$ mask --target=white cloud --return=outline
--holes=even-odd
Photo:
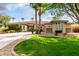
[[[24,4],[19,3],[18,5],[17,3],[17,7],[25,7],[27,4],[22,3]]]
[[[26,5],[29,5],[27,4],[22,3],[24,4],[20,3],[17,3],[19,4],[9,4],[5,7],[7,7],[7,10],[14,10],[20,7],[21,8],[26,8]]]
[[[16,6],[14,5],[7,5],[6,8],[7,6],[7,10],[12,10],[16,9]]]

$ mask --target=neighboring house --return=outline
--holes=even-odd
[[[0,24],[0,33],[2,33],[6,28],[3,24]]]
[[[41,26],[44,33],[54,33],[52,34],[59,33],[74,33],[74,29],[73,31],[74,27],[78,26],[76,27],[79,27],[79,25],[78,24],[70,23],[66,20],[53,20],[49,22],[47,21],[42,21]],[[22,22],[17,22],[13,24],[20,24],[21,26],[22,31],[28,31],[32,28],[30,27],[34,27],[35,30],[36,28],[35,21],[26,21]]]

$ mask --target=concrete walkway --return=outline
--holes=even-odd
[[[30,32],[21,32],[19,33],[14,33],[4,34],[0,34],[0,55],[3,56],[12,56],[11,51],[11,47],[12,49],[13,45],[15,45],[17,42],[23,40],[21,38],[26,38],[26,39],[30,36],[28,35],[32,33]],[[24,37],[24,36],[25,36],[26,37]]]

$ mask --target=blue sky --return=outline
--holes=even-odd
[[[6,14],[12,17],[15,17],[15,20],[13,21],[21,21],[21,18],[25,18],[25,21],[30,20],[32,19],[30,18],[34,18],[34,9],[30,6],[28,5],[30,4],[27,4],[23,3],[25,4],[19,3],[0,3],[0,6],[2,6],[6,9],[2,10],[0,10],[1,15],[2,14]],[[52,17],[51,14],[47,12],[43,15],[42,16],[42,20],[47,21],[53,20],[52,19],[53,15]],[[67,20],[69,19],[71,21],[69,17],[65,16],[60,19]]]

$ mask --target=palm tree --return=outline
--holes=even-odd
[[[38,12],[39,18],[39,28],[41,25],[41,13],[42,15],[41,10],[41,5],[39,8],[39,14]]]
[[[15,17],[12,17],[13,22],[15,19]]]
[[[33,22],[34,19],[35,18],[31,18]]]
[[[41,16],[46,10],[47,4],[45,3],[32,3],[31,6],[32,4],[32,8],[34,8],[36,12],[35,13],[36,26],[37,26],[37,14],[39,17],[39,30],[41,27]],[[38,15],[37,13],[38,11]]]
[[[21,17],[22,21],[26,20],[23,18],[22,18]]]
[[[45,13],[47,6],[47,4],[45,3],[38,3],[38,10],[39,22],[39,29],[41,29],[41,15]],[[41,33],[40,30],[39,33]]]
[[[35,19],[36,29],[37,31],[37,17],[38,7],[36,3],[32,3],[30,4],[31,6],[35,11]]]
[[[40,15],[39,16],[39,30],[41,26],[41,17],[42,13],[44,13],[46,9],[45,9],[47,5],[46,3],[31,3],[32,8],[36,9],[35,10],[35,15],[36,27],[37,29],[37,15]],[[38,14],[37,13],[38,11]]]

